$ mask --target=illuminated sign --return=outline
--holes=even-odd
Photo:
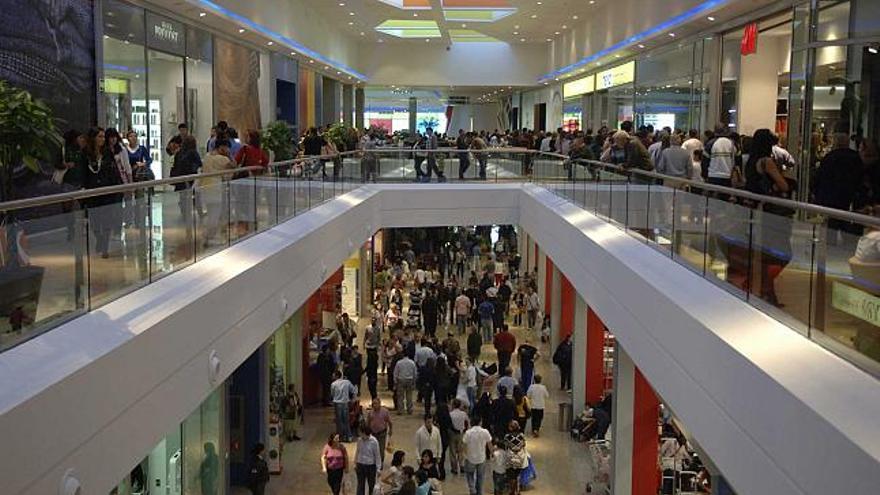
[[[185,55],[185,26],[181,23],[147,11],[146,17],[147,25],[147,45],[152,48],[179,55]]]
[[[635,73],[635,62],[633,61],[627,63],[599,73],[596,76],[596,90],[607,89],[616,86],[633,82]]]
[[[568,98],[574,96],[592,93],[595,89],[595,76],[584,77],[564,84],[563,91],[564,98]]]
[[[880,297],[871,294],[855,287],[838,282],[833,282],[832,287],[832,307],[856,317],[869,323],[875,326],[880,326]]]

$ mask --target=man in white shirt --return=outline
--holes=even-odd
[[[456,322],[459,332],[459,336],[464,334],[466,325],[471,311],[471,302],[469,297],[463,292],[455,299],[454,306]]]
[[[335,410],[336,430],[343,442],[348,442],[352,440],[352,434],[349,421],[349,403],[351,399],[357,396],[357,388],[337,370],[333,374],[334,381],[331,384],[331,395]]]
[[[548,133],[542,140],[540,146],[540,152],[552,152],[551,145],[552,140],[553,141],[553,133]]]
[[[536,291],[529,287],[525,298],[525,303],[527,314],[528,329],[534,329],[537,321],[537,314],[540,308],[540,299]]]
[[[457,474],[461,471],[464,464],[463,453],[464,455],[463,435],[467,430],[469,426],[469,420],[467,412],[465,412],[462,402],[458,399],[453,399],[452,404],[452,410],[450,413],[452,428],[449,432],[449,438],[450,466],[453,474]]]
[[[731,187],[731,175],[735,162],[736,147],[732,140],[727,137],[727,129],[719,126],[716,130],[716,136],[714,140],[707,143],[706,152],[710,159],[708,171],[708,183],[727,187]]]
[[[412,414],[413,408],[413,400],[412,395],[418,375],[417,367],[414,361],[404,354],[404,357],[398,361],[393,370],[393,374],[395,386],[396,402],[398,406],[397,414],[403,414],[404,408],[408,414]]]
[[[422,286],[426,281],[426,273],[420,266],[415,270],[414,274],[414,278],[416,282],[417,286]]]
[[[492,437],[488,430],[484,429],[481,425],[481,417],[478,415],[472,419],[472,425],[465,433],[463,437],[463,442],[465,450],[465,464],[463,468],[465,472],[470,495],[482,495],[482,489],[484,474],[484,468],[487,458],[491,451]]]
[[[415,435],[416,459],[421,459],[422,453],[426,450],[431,450],[435,458],[439,458],[442,453],[442,445],[439,427],[435,426],[433,422],[433,416],[428,412],[424,417],[424,423],[417,431]]]
[[[702,142],[699,138],[699,131],[695,129],[691,129],[688,134],[688,138],[682,143],[681,147],[688,152],[691,157],[693,171],[691,175],[692,180],[702,181],[702,159],[704,146]]]
[[[542,423],[547,399],[550,397],[548,390],[542,383],[542,377],[539,373],[534,376],[534,383],[528,388],[527,395],[531,408],[531,419],[532,433],[535,438],[539,436]]]

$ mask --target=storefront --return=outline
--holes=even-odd
[[[205,399],[199,407],[176,428],[167,434],[145,458],[111,491],[111,495],[144,495],[150,493],[161,493],[169,495],[225,493],[227,478],[225,420],[225,385],[221,385]]]
[[[567,83],[563,87],[563,117],[562,126],[565,130],[570,132],[584,129],[585,122],[589,122],[589,112],[591,96],[595,90],[595,75],[577,79]]]
[[[214,119],[213,100],[213,38],[211,34],[174,20],[117,0],[107,0],[102,3],[103,34],[103,73],[101,81],[103,114],[100,118],[101,126],[117,128],[122,134],[131,129],[137,132],[140,142],[150,148],[153,159],[152,168],[156,178],[168,177],[170,164],[163,151],[167,142],[178,133],[177,125],[185,122],[201,146],[207,142]]]
[[[701,129],[708,128],[707,114],[709,87],[708,59],[705,48],[712,40],[701,40],[679,44],[661,52],[652,54],[638,61],[636,69],[636,90],[635,105],[636,125],[652,126],[656,129],[664,128],[687,130],[692,128]]]

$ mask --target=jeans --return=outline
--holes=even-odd
[[[534,329],[534,328],[536,324],[537,314],[537,310],[527,310],[527,315],[528,329],[530,330]]]
[[[460,335],[464,334],[468,317],[468,315],[456,315],[455,320],[456,318],[456,324]]]
[[[482,152],[476,156],[479,166],[479,178],[482,180],[486,180],[487,157]]]
[[[482,495],[482,491],[484,476],[484,469],[485,463],[477,464],[472,464],[466,461],[465,462],[466,466],[465,467],[466,478],[470,495]]]
[[[464,452],[464,446],[462,441],[463,437],[463,433],[450,430],[449,435],[450,446],[449,447],[450,467],[453,473],[457,473],[462,470],[464,462],[463,456]]]
[[[459,153],[459,179],[464,179],[466,172],[470,166],[470,160],[467,151]]]
[[[370,465],[357,463],[356,465],[357,489],[356,495],[362,495],[365,493],[372,495],[373,493],[376,482],[377,467],[373,464]],[[364,485],[366,481],[367,489],[365,492]]]
[[[398,379],[396,385],[396,393],[398,409],[398,413],[402,413],[405,408],[407,414],[412,414],[413,410],[413,390],[415,387],[414,379]]]
[[[490,319],[481,319],[482,338],[484,343],[491,342],[492,340],[493,323],[493,319],[489,318]]]
[[[476,392],[477,388],[474,386],[468,386],[466,390],[467,396],[469,403],[470,408],[469,413],[472,415],[476,404]]]
[[[349,417],[349,402],[334,402],[336,427],[336,431],[340,436],[343,441],[347,441],[351,439],[352,435],[350,430]]]

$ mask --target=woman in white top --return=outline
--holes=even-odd
[[[404,466],[405,452],[400,450],[394,452],[390,467],[385,473],[380,476],[381,483],[387,486],[387,493],[390,495],[396,495],[400,490],[406,480],[406,477],[403,470]]]

